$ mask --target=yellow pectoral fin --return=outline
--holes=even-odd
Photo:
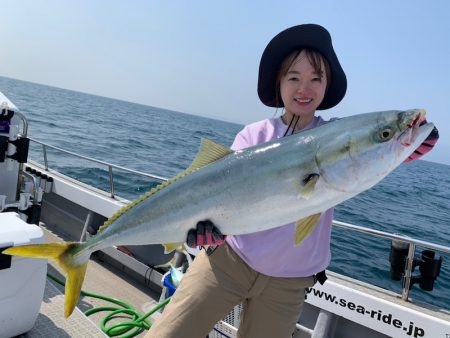
[[[171,252],[180,248],[181,250],[183,243],[165,243],[167,244],[163,244],[165,251],[164,253],[166,254]]]
[[[317,225],[320,218],[321,214],[315,214],[300,220],[296,223],[295,240],[295,245],[298,246],[305,238],[309,236],[316,226]]]
[[[161,265],[156,265],[153,267],[158,268],[170,268],[171,266],[176,264],[177,258],[175,254],[168,262],[160,264]]]
[[[302,186],[300,191],[299,196],[305,199],[309,199],[313,193],[314,193],[316,184],[318,181],[320,177],[320,175],[316,173],[311,173],[304,178],[302,182]]]

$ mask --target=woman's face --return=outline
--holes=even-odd
[[[312,119],[317,108],[323,100],[327,86],[327,80],[325,72],[321,74],[317,74],[314,68],[309,61],[305,51],[302,51],[294,61],[286,74],[281,77],[280,82],[280,89],[281,97],[285,107],[286,120],[289,121],[295,115],[308,122]],[[322,61],[321,69],[326,69]]]

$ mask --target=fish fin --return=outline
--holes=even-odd
[[[317,225],[321,215],[319,212],[319,214],[315,214],[300,220],[296,222],[295,239],[295,244],[296,246],[300,245],[303,240],[308,237]]]
[[[39,244],[27,245],[11,247],[7,249],[2,252],[4,254],[19,256],[37,258],[48,258],[57,260],[69,247],[76,243],[50,243],[48,244]]]
[[[201,142],[200,148],[194,160],[188,168],[172,178],[162,183],[121,208],[108,219],[98,230],[98,232],[104,231],[106,228],[127,211],[143,201],[179,179],[188,175],[194,171],[214,162],[234,152],[229,148],[204,138]]]
[[[209,139],[203,138],[201,142],[200,148],[195,158],[191,164],[187,169],[187,171],[192,171],[198,169],[214,162],[234,152],[229,148],[219,144]]]
[[[315,189],[316,184],[320,177],[320,174],[314,173],[309,173],[302,181],[302,188],[300,194],[300,196],[304,198],[305,199],[309,199],[314,191]]]
[[[79,246],[82,244],[75,242],[68,242],[64,243],[37,244],[12,247],[7,249],[2,252],[4,254],[21,256],[25,257],[55,259],[67,274],[67,280],[65,288],[65,318],[69,317],[73,311],[77,303],[87,267],[87,261],[80,264],[75,264],[73,261],[73,252],[79,252]]]
[[[67,274],[67,279],[65,287],[65,303],[64,308],[65,318],[68,318],[72,313],[78,301],[85,275],[87,267],[87,262],[83,264],[66,270]]]
[[[175,257],[174,255],[168,262],[164,263],[163,263],[159,265],[154,266],[154,268],[167,268],[175,264],[177,259],[176,255]]]
[[[163,244],[165,251],[164,253],[166,254],[178,249],[181,249],[183,244],[184,243],[166,243],[164,244]]]

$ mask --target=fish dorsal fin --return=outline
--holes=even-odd
[[[165,250],[164,253],[167,254],[175,250],[182,250],[183,243],[167,243],[163,244]]]
[[[321,215],[319,212],[319,214],[315,214],[307,217],[296,222],[295,236],[294,241],[296,246],[300,245],[303,241],[306,238],[310,235],[317,225]]]
[[[114,214],[99,228],[98,232],[103,231],[119,217],[130,209],[169,185],[183,177],[187,176],[194,171],[206,166],[224,157],[233,152],[230,148],[224,146],[216,143],[208,139],[202,139],[199,151],[191,164],[188,168],[172,178],[162,183],[121,208]]]
[[[195,158],[191,164],[185,171],[192,171],[198,169],[214,162],[228,155],[234,151],[227,147],[214,142],[214,141],[204,138],[203,138],[201,142],[200,148]]]

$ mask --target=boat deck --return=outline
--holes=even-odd
[[[38,317],[33,329],[27,333],[19,336],[20,337],[40,338],[55,337],[65,338],[66,337],[77,337],[81,338],[90,337],[94,338],[99,337],[107,337],[98,327],[78,309],[76,309],[70,318],[66,320],[63,315],[64,297],[60,290],[51,282],[47,280],[45,288],[44,297]]]
[[[64,287],[53,281],[47,279],[44,298],[41,307],[40,313],[33,329],[20,337],[30,337],[34,338],[41,337],[49,338],[54,337],[103,337],[107,336],[99,329],[101,320],[111,312],[105,311],[93,314],[87,318],[84,314],[85,311],[94,307],[109,306],[120,307],[107,301],[87,296],[81,296],[75,312],[67,319],[64,318]],[[136,311],[142,315],[151,310],[159,301],[160,293],[144,287],[115,267],[101,261],[94,255],[89,262],[83,288],[86,291],[118,299],[132,305]],[[49,262],[48,273],[63,281],[64,276],[60,267],[53,262]],[[41,226],[48,242],[63,241],[58,235]],[[128,319],[122,318],[120,320],[114,319],[106,325],[108,326]],[[143,337],[146,332],[142,332],[135,337]]]

